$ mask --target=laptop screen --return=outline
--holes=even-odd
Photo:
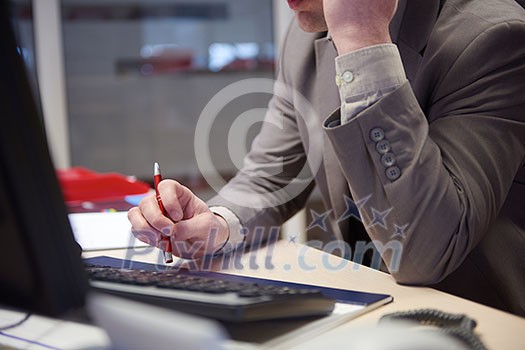
[[[87,283],[80,256],[81,251],[74,240],[67,216],[65,206],[50,157],[41,121],[23,60],[21,51],[14,34],[12,13],[7,1],[2,1],[0,11],[0,29],[1,33],[0,48],[0,114],[0,248],[0,304],[34,312],[54,316],[61,315],[70,310],[80,308],[84,303],[87,287]]]

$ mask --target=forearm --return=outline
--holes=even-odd
[[[465,211],[453,181],[443,164],[438,147],[428,136],[428,124],[408,84],[404,85],[364,111],[346,124],[327,130],[355,201],[371,196],[360,211],[363,223],[372,239],[386,245],[392,240],[399,240],[403,248],[401,260],[397,262],[389,261],[391,252],[387,250],[383,256],[389,265],[394,266],[399,263],[397,271],[391,271],[398,281],[410,283],[433,283],[459,264],[474,242],[462,224]],[[395,158],[395,165],[399,170],[399,177],[387,175],[387,167],[381,161],[382,155],[376,148],[377,142],[370,139],[370,132],[379,126],[384,132],[384,140],[389,140],[392,154]],[[340,117],[334,114],[332,120]]]
[[[211,199],[208,203],[212,212],[222,217],[227,223],[229,231],[228,243],[221,250],[221,252],[228,252],[243,246],[256,246],[262,244],[271,236],[276,240],[280,235],[280,225],[303,207],[313,186],[313,182],[309,185],[298,195],[293,198],[289,198],[286,202],[274,207],[259,208],[256,204],[252,207],[229,201],[225,198],[240,195],[246,198],[252,196],[254,199],[259,196],[263,197],[269,194],[256,192],[253,185],[247,187],[241,186],[235,183],[229,183],[217,196]],[[254,203],[260,202],[256,199]]]
[[[228,220],[234,230],[238,231],[239,223],[243,231],[244,241],[248,245],[255,241],[263,240],[269,235],[272,228],[278,227],[286,220],[303,207],[313,187],[313,177],[306,161],[306,155],[298,131],[294,110],[286,97],[276,94],[271,101],[261,129],[245,159],[243,168],[239,170],[235,177],[222,189],[217,196],[209,201],[207,205],[226,207],[238,220],[238,224],[232,219]],[[240,236],[235,232],[232,237],[234,242],[239,242]]]
[[[409,83],[405,83],[353,114],[344,101],[352,94],[346,89],[341,89],[342,106],[340,115],[333,115],[324,124],[334,147],[355,201],[370,197],[360,212],[370,237],[384,244],[392,240],[399,240],[404,247],[399,270],[392,275],[399,281],[409,283],[434,283],[443,278],[460,265],[491,225],[503,204],[513,178],[522,163],[524,154],[523,105],[519,97],[523,84],[515,72],[525,70],[520,54],[502,56],[492,64],[474,69],[477,57],[488,54],[492,46],[485,37],[469,47],[469,51],[461,51],[461,59],[456,60],[446,77],[437,76],[432,89],[434,101],[426,99],[423,110]],[[384,150],[378,150],[378,142],[388,140],[393,159],[382,159]],[[490,105],[486,103],[488,95],[479,93],[478,81],[491,89]],[[372,137],[371,131],[379,127],[382,132]],[[502,25],[493,31],[507,30]],[[500,36],[495,35],[490,38],[496,42]],[[463,74],[462,79],[457,79],[459,73]],[[341,73],[346,68],[339,67]]]

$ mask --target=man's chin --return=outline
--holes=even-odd
[[[300,28],[306,32],[313,33],[326,32],[328,29],[323,17],[315,16],[311,16],[310,14],[302,12],[298,12],[300,13],[296,13],[296,19]]]

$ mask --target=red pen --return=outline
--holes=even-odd
[[[156,161],[154,164],[154,186],[156,194],[156,198],[161,211],[164,216],[168,217],[167,213],[162,202],[158,189],[158,184],[162,181],[162,177],[159,164]],[[165,238],[164,240],[167,241],[166,250],[162,253],[164,253],[164,258],[166,263],[170,263],[174,261],[171,252],[172,252],[171,245],[169,238]]]

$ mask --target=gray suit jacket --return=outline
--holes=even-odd
[[[397,43],[409,82],[385,97],[347,124],[338,125],[340,101],[337,87],[334,82],[336,50],[324,34],[309,34],[292,25],[284,47],[276,92],[270,103],[266,120],[246,159],[245,168],[208,204],[228,206],[252,234],[267,235],[261,228],[279,225],[304,205],[315,183],[329,212],[330,229],[326,229],[328,239],[344,239],[355,252],[357,241],[369,236],[377,245],[394,278],[400,283],[432,285],[464,297],[525,316],[525,12],[514,0],[408,0]],[[373,128],[381,128],[392,149],[402,176],[390,181],[370,133]],[[357,225],[349,213],[350,197],[356,202],[364,225]],[[240,192],[245,200],[259,198],[256,206],[232,200]],[[391,242],[399,242],[403,254],[392,248]]]

